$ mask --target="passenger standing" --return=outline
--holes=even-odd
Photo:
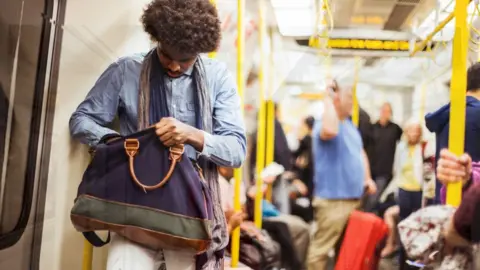
[[[398,185],[399,222],[405,219],[411,214],[421,208],[423,197],[423,182],[424,174],[423,170],[424,164],[422,144],[421,140],[422,136],[422,128],[420,124],[410,120],[405,127],[406,140],[399,143],[396,149],[394,168],[394,181],[389,185]],[[405,251],[402,247],[400,250],[399,259],[400,269],[407,269],[406,260],[406,255]]]
[[[480,161],[480,145],[479,141],[480,135],[480,63],[476,63],[469,68],[467,72],[467,92],[466,103],[464,149],[471,157],[474,162]],[[448,147],[450,107],[450,103],[449,103],[438,110],[425,116],[426,124],[428,130],[436,134],[436,151],[435,156],[438,157],[441,150]],[[437,177],[437,179],[435,203],[442,203],[441,198],[441,191],[442,186]]]
[[[204,173],[213,201],[212,243],[207,253],[209,259],[202,269],[223,269],[223,251],[228,242],[227,228],[225,222],[225,217],[221,207],[217,171],[214,164],[230,167],[240,167],[246,156],[246,140],[242,114],[235,81],[224,64],[214,60],[201,58],[199,54],[214,51],[219,43],[221,35],[220,23],[216,9],[209,1],[199,0],[155,0],[148,5],[143,14],[142,21],[144,29],[158,45],[146,55],[140,54],[121,58],[109,66],[96,83],[85,99],[73,114],[70,120],[70,129],[73,137],[92,147],[109,140],[136,132],[140,125],[138,119],[139,115],[147,110],[156,112],[155,106],[162,106],[158,97],[164,94],[171,117],[163,118],[157,123],[149,123],[155,126],[157,135],[165,146],[185,144],[185,156],[193,160],[206,160]],[[114,235],[111,242],[106,270],[126,269],[131,270],[177,270],[195,269],[195,253],[166,250],[150,250],[133,243],[118,235]],[[139,94],[145,93],[144,89],[151,86],[150,107],[143,110],[139,109]],[[120,133],[108,128],[117,116],[120,122]],[[198,114],[200,111],[203,119],[199,119],[205,131],[194,128]]]
[[[292,160],[292,153],[289,147],[284,130],[279,120],[280,116],[280,112],[278,104],[274,104],[274,111],[275,115],[274,122],[274,162],[284,167],[286,172],[291,171],[293,167]],[[291,211],[290,206],[290,198],[286,187],[288,186],[287,180],[282,176],[277,177],[272,184],[272,200],[282,213],[290,214]],[[256,179],[256,167],[257,135],[257,130],[252,137],[252,150],[250,158],[250,162],[251,180]],[[264,164],[267,166],[270,164]]]
[[[305,196],[308,200],[308,207],[301,206],[295,203],[296,199],[292,205],[292,214],[302,217],[306,222],[310,222],[313,218],[313,210],[311,203],[313,192],[314,185],[313,184],[313,170],[312,143],[312,139],[311,135],[315,119],[311,116],[308,116],[303,122],[301,127],[303,136],[300,141],[299,148],[293,153],[294,161],[295,159],[294,170],[296,175],[303,183],[307,189],[307,195]]]
[[[312,138],[313,145],[315,190],[314,197],[315,218],[317,225],[309,250],[308,265],[308,270],[321,270],[326,269],[329,251],[335,247],[347,223],[350,213],[360,206],[360,199],[365,190],[370,194],[375,193],[376,189],[375,182],[371,179],[368,160],[362,145],[362,141],[358,130],[349,118],[352,108],[352,92],[350,87],[339,87],[334,81],[329,90],[330,95],[324,99],[324,113],[317,119],[313,129]]]
[[[364,149],[370,162],[370,169],[372,169],[372,163],[371,163],[373,156],[374,139],[373,136],[373,126],[371,122],[371,119],[369,115],[363,108],[359,107],[359,123],[358,128],[360,132],[362,139]]]
[[[368,198],[365,207],[365,211],[375,211],[380,196],[388,185],[393,177],[393,172],[392,174],[396,146],[402,135],[402,129],[396,124],[391,121],[392,113],[392,109],[389,103],[382,104],[379,121],[373,125],[373,141],[372,176],[377,186],[377,192]]]

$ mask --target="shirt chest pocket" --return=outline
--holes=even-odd
[[[188,124],[193,125],[195,124],[195,106],[193,102],[184,102],[180,108],[179,117],[181,121]]]
[[[187,111],[192,112],[196,111],[195,110],[195,104],[192,102],[188,102],[186,105]]]

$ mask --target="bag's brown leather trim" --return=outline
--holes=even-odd
[[[76,230],[80,232],[108,230],[123,236],[132,241],[148,248],[155,250],[165,249],[172,250],[179,250],[179,247],[185,247],[186,250],[190,249],[198,253],[202,253],[206,251],[212,241],[207,240],[189,239],[158,232],[134,226],[123,225],[108,223],[98,220],[82,216],[71,214],[70,216]]]
[[[129,170],[133,180],[136,185],[137,185],[145,191],[149,190],[154,190],[161,187],[167,183],[171,176],[175,168],[176,164],[180,161],[185,149],[183,144],[177,145],[169,148],[170,156],[171,163],[168,171],[162,180],[158,184],[151,186],[145,185],[140,182],[136,175],[134,167],[134,158],[138,152],[140,147],[140,143],[138,139],[131,138],[124,141],[124,145],[125,151],[129,159]]]

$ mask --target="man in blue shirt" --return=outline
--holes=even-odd
[[[480,161],[480,145],[479,141],[480,135],[480,62],[470,66],[467,72],[467,92],[466,103],[465,134],[464,141],[465,139],[464,151],[469,154],[474,162]],[[430,132],[434,132],[436,135],[436,151],[435,156],[438,157],[441,150],[448,147],[450,112],[450,102],[436,111],[425,116],[426,126]],[[440,204],[441,202],[440,192],[442,185],[437,179],[436,186],[435,203]]]
[[[329,94],[324,101],[324,112],[316,121],[313,130],[312,138],[314,163],[314,180],[315,184],[314,197],[315,216],[317,228],[310,245],[308,260],[308,270],[321,270],[326,269],[329,251],[334,248],[343,231],[351,212],[359,207],[362,194],[365,190],[370,194],[376,193],[376,185],[371,178],[368,159],[364,151],[361,137],[358,130],[349,118],[352,108],[352,96],[351,87],[341,87],[334,81],[328,90]]]
[[[185,144],[185,157],[206,164],[203,171],[213,203],[213,214],[211,226],[212,240],[206,255],[206,262],[195,261],[196,254],[187,251],[171,250],[151,250],[137,244],[118,234],[112,236],[106,270],[129,269],[155,270],[160,269],[177,270],[195,269],[198,265],[203,264],[202,269],[215,270],[223,269],[223,252],[228,243],[227,226],[221,204],[217,172],[215,165],[226,167],[240,167],[246,157],[246,139],[240,99],[234,79],[225,64],[216,60],[203,58],[200,54],[216,50],[221,38],[220,20],[216,8],[207,0],[153,0],[144,10],[141,20],[144,29],[157,44],[156,48],[145,54],[137,54],[123,57],[112,63],[100,77],[70,119],[70,130],[73,137],[83,143],[92,147],[120,136],[126,136],[148,126],[154,126],[160,141],[166,146]],[[112,124],[117,117],[120,127],[118,131],[111,129]],[[163,117],[158,113],[160,109],[168,111],[170,117]]]

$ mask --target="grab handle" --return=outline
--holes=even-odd
[[[158,184],[151,186],[145,185],[140,182],[135,173],[134,164],[134,158],[138,152],[139,148],[140,148],[140,144],[138,139],[126,139],[124,142],[124,147],[127,154],[129,158],[129,170],[133,180],[135,184],[136,184],[146,192],[147,190],[149,191],[154,190],[161,187],[167,183],[171,176],[175,168],[176,164],[180,161],[185,149],[183,144],[173,146],[169,148],[169,159],[172,160],[168,171],[162,180]]]

